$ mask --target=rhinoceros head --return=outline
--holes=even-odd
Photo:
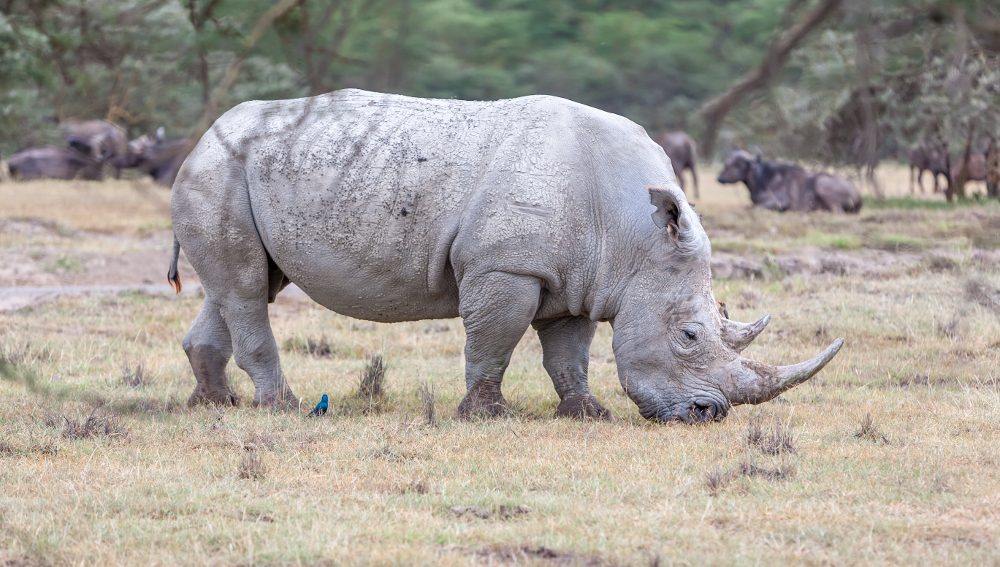
[[[746,403],[757,404],[768,400],[815,375],[836,355],[844,341],[839,339],[812,360],[791,366],[773,366],[744,358],[740,354],[770,322],[769,314],[750,324],[731,321],[725,317],[712,293],[710,264],[711,248],[698,216],[679,189],[649,187],[651,202],[657,208],[651,218],[660,231],[644,252],[646,258],[630,281],[614,321],[613,345],[622,386],[644,417],[663,421],[680,420],[691,422],[721,419],[731,406]]]

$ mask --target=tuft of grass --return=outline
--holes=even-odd
[[[946,322],[939,322],[937,326],[938,335],[950,339],[954,339],[958,336],[958,332],[960,323],[960,319],[957,315]]]
[[[86,418],[79,420],[71,420],[64,416],[65,426],[61,436],[66,439],[86,439],[96,437],[118,439],[127,438],[129,431],[118,415],[102,411],[102,407],[96,407]]]
[[[46,271],[53,272],[57,272],[61,271],[66,272],[79,272],[83,271],[83,266],[77,259],[71,256],[64,254],[59,257],[55,262],[45,265]]]
[[[854,433],[854,437],[871,441],[877,443],[883,443],[887,445],[891,444],[890,440],[883,434],[879,427],[875,422],[870,413],[868,413],[861,421],[859,429]]]
[[[926,268],[934,273],[940,273],[955,272],[961,269],[960,263],[949,257],[941,255],[933,255],[925,261]]]
[[[980,279],[973,279],[966,282],[964,289],[965,298],[969,301],[977,304],[987,309],[999,317],[1000,317],[1000,289],[999,289]]]
[[[245,451],[252,452],[265,449],[272,449],[276,443],[276,441],[268,432],[250,431],[243,437],[242,446]]]
[[[797,454],[794,444],[794,438],[792,428],[787,424],[779,420],[775,420],[773,428],[766,430],[763,426],[763,420],[759,415],[749,421],[745,439],[748,447],[758,449],[765,453],[772,455],[778,455],[784,453]]]
[[[127,359],[123,360],[121,381],[123,385],[133,388],[138,388],[147,385],[147,378],[144,371],[144,367],[142,363],[137,361],[134,364]]]
[[[385,369],[382,354],[377,354],[371,356],[360,376],[359,393],[360,397],[372,400],[379,399],[383,397],[385,393]]]
[[[0,437],[0,457],[13,456],[17,454],[17,449],[4,438]]]
[[[419,389],[422,405],[423,414],[426,422],[432,426],[437,426],[435,406],[435,399],[434,388],[430,383],[425,381],[420,385]]]
[[[716,467],[705,474],[705,483],[710,495],[715,496],[725,487],[732,478],[731,472],[724,472],[718,467]]]
[[[777,467],[773,468],[762,467],[757,465],[751,453],[747,453],[736,469],[734,476],[755,477],[762,477],[771,480],[783,480],[794,477],[797,471],[796,465],[792,462],[782,460]]]
[[[401,494],[414,493],[424,495],[430,493],[430,487],[426,480],[420,480],[411,482],[401,490]]]
[[[335,350],[332,344],[325,334],[316,339],[311,337],[305,338],[291,338],[286,340],[283,345],[283,349],[290,352],[294,352],[319,358],[329,358],[334,355]]]
[[[920,252],[928,247],[927,241],[921,238],[898,234],[880,234],[865,239],[865,243],[868,247],[897,253],[902,252]]]
[[[238,469],[238,478],[246,480],[262,480],[266,477],[268,470],[262,459],[255,450],[249,450],[243,457],[240,462]]]

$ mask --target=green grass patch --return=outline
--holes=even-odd
[[[803,240],[806,243],[826,248],[833,248],[845,250],[855,249],[861,247],[861,240],[857,236],[849,234],[832,234],[814,230],[810,230]]]
[[[952,202],[907,197],[897,198],[876,199],[870,198],[865,200],[865,207],[872,210],[891,209],[918,210],[953,210],[960,207],[1000,207],[1000,201],[976,197],[956,200]]]
[[[883,234],[865,238],[865,245],[868,247],[894,252],[918,252],[927,248],[928,244],[926,240],[919,238],[905,235],[891,234]]]

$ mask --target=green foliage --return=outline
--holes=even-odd
[[[725,87],[758,60],[780,18],[784,0],[732,0],[727,2],[607,0],[563,0],[548,2],[521,0],[305,0],[262,36],[219,111],[247,99],[297,97],[349,86],[439,98],[488,99],[551,93],[628,116],[654,131],[670,127],[688,127],[701,101]],[[187,134],[205,109],[206,94],[212,92],[258,19],[274,3],[261,0],[23,0],[8,3],[0,19],[0,79],[7,88],[0,95],[0,149],[7,153],[20,147],[58,140],[55,123],[66,119],[107,118],[124,124],[133,137],[165,125],[169,138]]]
[[[533,94],[557,95],[630,117],[654,135],[668,127],[700,132],[699,107],[759,64],[768,45],[802,18],[818,0],[549,0],[302,0],[259,38],[212,118],[243,100],[297,97],[351,87],[437,98],[494,99]],[[942,136],[956,153],[972,127],[980,134],[1000,131],[1000,68],[989,30],[1000,21],[1000,8],[975,0],[935,0],[918,6],[906,0],[848,0],[793,52],[778,80],[739,103],[721,129],[718,150],[759,145],[767,154],[833,163],[860,164],[859,141],[867,92],[874,98],[880,154],[902,156],[910,142]],[[208,101],[261,16],[276,3],[270,0],[7,0],[0,13],[0,147],[3,154],[30,145],[60,142],[56,122],[71,119],[107,118],[125,125],[132,137],[165,126],[170,139],[188,134],[206,110]],[[865,56],[872,67],[868,78],[858,71]]]

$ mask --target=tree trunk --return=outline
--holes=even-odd
[[[975,127],[970,127],[968,134],[964,151],[957,176],[953,179],[955,188],[954,193],[961,199],[966,199],[965,184],[968,179],[968,170],[971,153],[971,147],[975,131]]]
[[[952,202],[954,198],[954,181],[952,178],[951,172],[950,151],[947,143],[939,131],[938,136],[939,142],[942,148],[945,165],[945,173],[948,184],[946,192],[946,199],[948,202]]]
[[[991,198],[1000,198],[1000,152],[998,149],[996,138],[991,135],[986,154],[987,195]]]

